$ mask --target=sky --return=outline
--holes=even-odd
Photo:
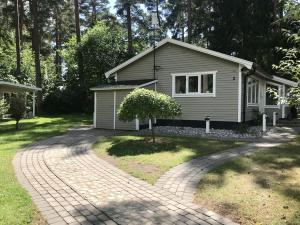
[[[115,5],[116,0],[109,0],[110,11],[111,13],[115,13],[114,5]]]

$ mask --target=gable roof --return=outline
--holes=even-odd
[[[166,38],[156,44],[156,49],[168,43],[170,43],[186,48],[200,52],[206,54],[220,58],[226,60],[243,65],[244,66],[248,69],[251,69],[253,65],[253,62],[252,62],[239,58],[225,54],[197,46],[180,41],[172,39]],[[146,50],[128,60],[114,68],[105,73],[105,75],[107,78],[111,75],[130,64],[134,62],[153,51],[153,47],[151,47]]]
[[[25,85],[11,82],[5,81],[0,80],[0,86],[7,86],[16,88],[21,89],[28,90],[41,91],[42,89],[35,86],[29,85]]]

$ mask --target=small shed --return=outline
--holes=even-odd
[[[145,88],[155,90],[157,80],[149,79],[144,80],[134,80],[120,81],[109,84],[100,85],[91,89],[94,93],[94,127],[97,128],[107,129],[128,130],[139,130],[140,126],[146,125],[149,121],[140,121],[137,119],[131,122],[123,122],[117,119],[117,115],[120,105],[125,97],[132,91],[137,88]]]
[[[28,104],[29,100],[30,99],[32,103],[32,117],[35,117],[35,108],[36,102],[35,100],[36,96],[36,92],[40,91],[43,89],[30,85],[24,85],[22,84],[5,81],[0,80],[0,99],[1,97],[4,99],[9,103],[10,99],[15,96],[20,96],[24,97],[26,105]]]

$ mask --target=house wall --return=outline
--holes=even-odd
[[[157,87],[157,91],[162,92],[171,96],[172,94],[172,79],[171,74],[176,73],[204,72],[207,71],[218,71],[216,75],[216,97],[175,97],[176,101],[182,106],[183,112],[181,117],[176,120],[203,120],[207,116],[211,116],[211,121],[219,121],[238,122],[238,76],[239,65],[216,57],[205,54],[169,43],[164,45],[156,50],[156,65],[160,67],[156,74],[156,79],[158,79]],[[118,80],[128,80],[149,79],[153,78],[153,53],[150,53],[132,64],[118,71]]]
[[[250,121],[255,119],[256,117],[257,116],[255,111],[257,111],[257,110],[261,113],[266,113],[269,118],[272,119],[273,117],[273,112],[279,113],[278,114],[278,118],[284,118],[286,117],[288,112],[289,112],[289,107],[287,106],[285,106],[285,115],[283,115],[283,105],[279,105],[278,107],[269,107],[265,105],[265,100],[266,86],[267,80],[258,77],[252,76],[251,76],[259,81],[259,102],[258,106],[247,106],[247,97],[246,100],[246,121]],[[282,84],[277,83],[280,85]],[[247,91],[247,87],[246,90],[244,91]],[[272,81],[273,83],[275,82],[273,81]],[[244,79],[243,82],[244,84]]]

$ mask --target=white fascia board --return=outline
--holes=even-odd
[[[135,86],[130,86],[118,87],[102,88],[90,88],[91,91],[104,91],[108,90],[106,91],[115,90],[121,90],[134,89],[138,87],[139,86],[133,85]]]
[[[171,43],[184,47],[200,52],[210,55],[220,58],[230,61],[240,64],[244,66],[248,69],[251,69],[254,63],[243,59],[232,56],[222,53],[211,50],[197,46],[183,42],[176,40],[172,39],[168,39],[168,42]]]
[[[0,85],[6,85],[8,86],[21,88],[26,89],[38,91],[41,91],[42,89],[43,88],[34,87],[36,86],[31,86],[20,84],[13,83],[5,81],[0,81]]]
[[[156,48],[158,48],[163,45],[167,43],[171,43],[180,46],[200,52],[230,61],[240,64],[244,66],[248,69],[251,69],[254,63],[240,58],[235,57],[225,54],[197,46],[180,41],[172,39],[167,38],[157,43]],[[105,73],[106,78],[115,73],[119,70],[123,68],[141,58],[149,53],[153,52],[153,47],[149,48],[143,52],[135,56],[121,64],[109,71]]]
[[[144,87],[158,82],[158,80],[154,80],[140,85],[130,85],[121,87],[117,87],[103,88],[90,88],[90,90],[95,91],[99,91],[114,90],[121,90],[134,89]]]
[[[280,82],[280,83],[288,85],[293,87],[297,87],[298,85],[298,83],[293,81],[288,80],[280,77],[274,76],[273,76],[272,80],[277,81],[275,82]]]
[[[154,84],[158,82],[158,80],[154,80],[152,81],[138,86],[138,88],[144,87],[149,85]]]

